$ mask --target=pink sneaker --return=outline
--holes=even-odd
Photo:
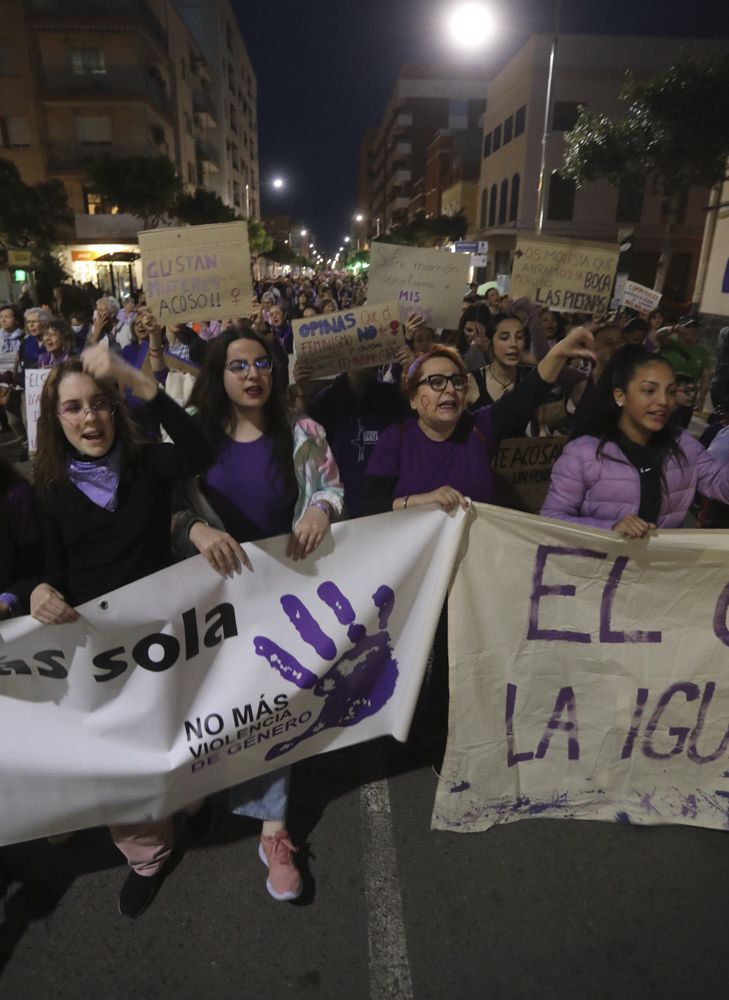
[[[277,831],[273,837],[262,837],[259,846],[259,856],[261,860],[269,869],[269,874],[266,885],[268,891],[273,898],[279,901],[289,901],[298,898],[302,891],[302,881],[301,876],[294,864],[292,855],[297,850],[292,843],[286,831]]]

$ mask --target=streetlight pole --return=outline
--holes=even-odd
[[[540,166],[537,189],[537,200],[535,220],[535,233],[541,235],[544,217],[544,185],[546,166],[547,147],[550,129],[550,116],[554,75],[554,71],[559,32],[561,5],[561,0],[555,0],[555,27],[550,52],[545,105],[544,123],[541,150]]]

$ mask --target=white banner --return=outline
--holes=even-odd
[[[645,542],[626,543],[613,534],[477,504],[449,599],[450,708],[448,744],[432,820],[435,829],[468,832],[531,817],[592,819],[641,824],[679,823],[729,830],[729,531],[662,531]]]
[[[103,824],[160,818],[201,797],[302,758],[389,734],[405,740],[466,517],[423,508],[333,525],[332,537],[302,564],[285,558],[286,537],[245,546],[254,568],[231,581],[219,578],[199,556],[80,607],[81,619],[73,625],[42,627],[28,617],[0,626],[1,844]]]
[[[25,369],[25,389],[24,396],[26,420],[26,429],[29,453],[34,454],[37,450],[37,424],[40,413],[40,401],[43,387],[52,369]]]

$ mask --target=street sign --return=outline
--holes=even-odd
[[[455,244],[455,252],[460,253],[476,253],[480,252],[480,245],[478,242],[456,241]]]
[[[477,254],[472,254],[471,259],[471,267],[486,267],[488,262],[488,255],[485,253],[479,253]]]

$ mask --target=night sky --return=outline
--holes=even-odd
[[[453,68],[502,61],[526,33],[554,28],[554,0],[491,0],[502,27],[503,35],[493,48],[474,55],[455,51],[445,38],[443,15],[455,0],[320,0],[306,4],[295,0],[231,0],[258,78],[259,151],[261,180],[265,182],[280,174],[288,183],[285,191],[262,188],[262,213],[289,213],[315,233],[318,246],[330,255],[340,245],[356,209],[357,156],[361,138],[367,128],[378,124],[402,63],[435,62]],[[692,0],[691,4],[670,0],[563,0],[561,29],[570,32],[729,38],[729,4],[724,0]]]

